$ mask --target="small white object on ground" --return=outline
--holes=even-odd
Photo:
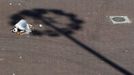
[[[12,3],[9,3],[9,5],[12,5]]]
[[[16,75],[14,72],[12,75]]]
[[[39,27],[43,27],[43,25],[41,24],[39,24]]]
[[[19,55],[19,59],[22,59],[24,57],[20,56]]]
[[[21,4],[22,3],[18,3],[19,7]]]

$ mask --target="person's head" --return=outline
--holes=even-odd
[[[11,30],[13,33],[19,32],[18,31],[18,29],[16,27]]]

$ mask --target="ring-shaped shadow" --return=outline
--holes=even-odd
[[[10,25],[15,25],[18,21],[22,19],[27,19],[28,21],[30,17],[32,20],[33,18],[34,22],[38,22],[39,21],[44,20],[43,23],[44,26],[46,27],[46,26],[50,28],[42,30],[37,29],[33,29],[32,34],[32,35],[37,36],[47,35],[52,36],[59,36],[59,33],[48,26],[48,25],[52,24],[53,26],[53,24],[59,27],[61,31],[65,33],[66,34],[72,34],[76,31],[80,29],[81,29],[82,26],[80,25],[84,22],[82,20],[78,19],[77,15],[73,14],[74,13],[67,12],[57,9],[41,9],[37,8],[39,9],[25,10],[23,10],[15,14],[14,14],[10,17],[11,19]],[[65,19],[65,20],[63,20],[61,19]],[[62,23],[63,21],[65,22],[63,23]],[[60,21],[62,20],[62,22]],[[51,16],[52,15],[54,16]]]

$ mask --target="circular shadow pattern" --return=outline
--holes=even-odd
[[[72,13],[66,12],[62,10],[56,9],[46,9],[36,8],[38,9],[27,10],[23,10],[15,14],[11,15],[11,21],[10,23],[12,26],[16,24],[19,20],[23,19],[27,19],[25,20],[29,21],[29,18],[35,21],[35,22],[38,21],[42,21],[42,22],[44,26],[42,27],[44,27],[48,26],[49,28],[49,25],[53,25],[59,28],[60,30],[61,31],[66,34],[71,34],[80,29],[81,29],[81,25],[83,22],[82,20],[78,19],[77,15],[76,15]],[[52,28],[50,26],[50,28],[42,30],[36,29],[33,30],[31,34],[35,36],[41,36],[47,34],[45,35],[52,36],[59,36],[59,33]],[[68,22],[63,22],[63,21],[67,21]],[[65,20],[62,19],[65,18]]]

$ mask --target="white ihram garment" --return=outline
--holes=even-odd
[[[20,30],[26,32],[24,33],[28,34],[32,31],[31,30],[28,23],[27,24],[26,20],[23,19],[21,20],[16,24],[15,23],[15,28],[20,29]]]

